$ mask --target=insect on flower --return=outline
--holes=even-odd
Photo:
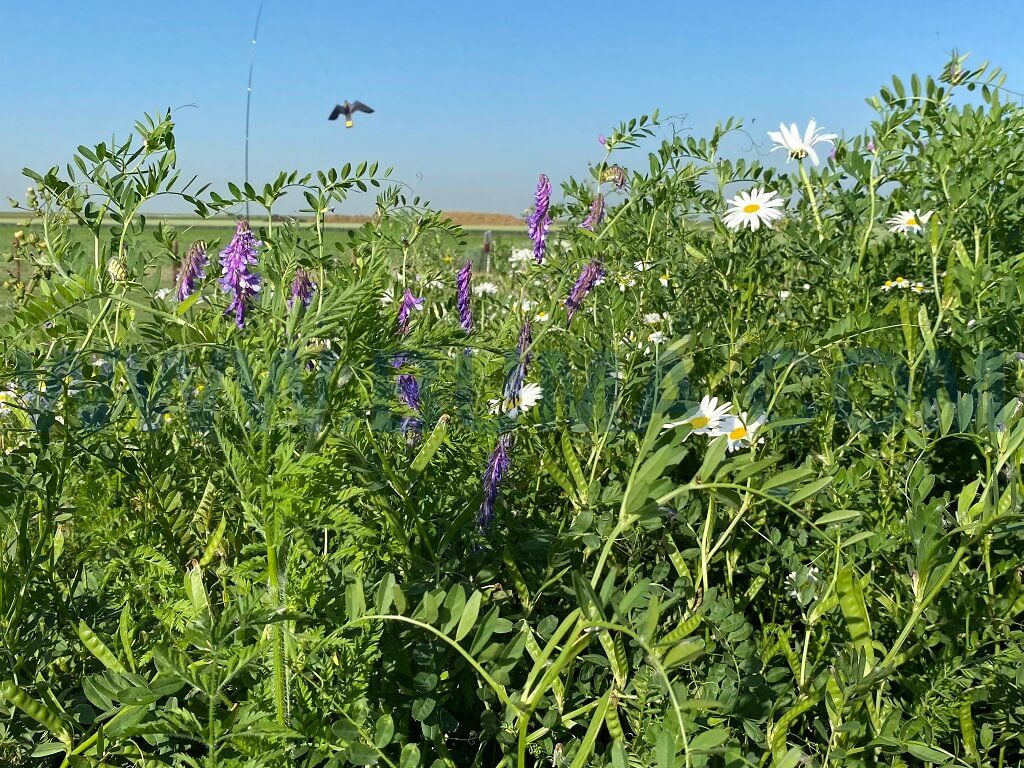
[[[776,145],[772,151],[783,149],[787,151],[789,159],[795,159],[799,161],[809,157],[814,166],[819,166],[819,157],[814,147],[818,144],[825,143],[831,145],[838,136],[833,133],[825,133],[822,129],[818,128],[815,120],[811,118],[802,136],[800,134],[796,124],[792,122],[790,126],[780,123],[780,131],[769,131],[768,136]]]

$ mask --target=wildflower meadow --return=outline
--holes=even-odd
[[[839,135],[803,114],[769,132],[730,118],[701,139],[657,112],[627,120],[593,142],[593,164],[559,187],[539,167],[520,232],[488,234],[481,247],[375,162],[309,173],[286,171],[265,183],[210,187],[179,173],[171,113],[146,117],[118,139],[78,148],[68,165],[31,171],[16,238],[0,247],[7,258],[0,351],[0,766],[192,768],[387,766],[391,768],[937,766],[1010,768],[1024,764],[1024,113],[997,68],[956,55],[939,75],[893,80],[868,100],[876,114],[862,135]],[[218,240],[147,217],[167,199],[187,205],[199,218],[235,222]],[[376,195],[374,217],[330,240],[327,217],[361,195]]]

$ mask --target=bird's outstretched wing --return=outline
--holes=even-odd
[[[357,100],[351,104],[352,111],[361,111],[367,113],[373,113],[374,110],[361,102]]]
[[[337,119],[343,112],[343,107],[340,105],[336,105],[329,116],[329,120],[333,121]]]

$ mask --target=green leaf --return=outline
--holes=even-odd
[[[421,757],[420,750],[417,744],[413,743],[407,743],[403,748],[400,755],[399,764],[399,768],[419,768],[421,761]]]
[[[455,635],[456,642],[459,642],[467,636],[475,624],[477,620],[482,600],[482,594],[478,591],[474,591],[470,596],[466,603],[459,620]]]
[[[874,649],[872,641],[871,625],[859,579],[856,575],[852,564],[847,564],[837,573],[836,588],[842,612],[855,648],[863,653],[868,670],[874,666]]]

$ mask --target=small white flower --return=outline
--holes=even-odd
[[[487,295],[494,295],[498,293],[498,288],[494,283],[488,282],[481,282],[473,287],[473,293],[478,296]]]
[[[659,276],[659,281],[663,288],[668,288],[671,281],[671,277],[667,271]]]
[[[749,419],[747,412],[743,412],[738,416],[730,416],[723,422],[719,432],[727,437],[727,450],[731,452],[749,445],[754,441],[754,437],[759,428],[765,424],[767,418],[762,415],[753,420]]]
[[[879,289],[883,292],[887,292],[891,290],[897,286],[894,281],[888,278]]]
[[[534,257],[532,250],[524,248],[517,248],[512,250],[509,259],[510,262],[514,264],[533,261]]]
[[[767,191],[762,188],[757,188],[751,191],[744,191],[727,201],[728,208],[723,217],[723,223],[730,229],[735,230],[746,227],[753,231],[757,230],[763,225],[767,228],[771,228],[771,221],[782,218],[783,213],[776,209],[785,204],[783,200],[777,196],[774,191]]]
[[[544,323],[549,322],[550,318],[550,313],[546,311],[542,310],[534,315],[534,321],[537,322]]]
[[[527,299],[521,301],[520,307],[523,312],[528,312],[535,308],[537,304],[537,302]]]
[[[810,284],[805,282],[804,284],[803,282],[802,288],[804,291],[808,291],[812,288]]]
[[[910,287],[911,291],[915,293],[924,293],[925,289],[924,283],[920,281],[915,281]]]
[[[818,128],[815,120],[811,118],[802,137],[795,123],[788,126],[780,123],[780,131],[769,131],[768,136],[776,145],[772,151],[779,149],[786,149],[789,159],[802,160],[809,156],[814,166],[819,166],[819,158],[814,146],[821,143],[833,144],[838,134],[824,132]]]
[[[665,341],[665,336],[663,332],[659,331],[655,331],[648,335],[648,341],[655,345],[659,345]]]
[[[643,321],[648,324],[654,325],[658,324],[663,320],[662,316],[658,313],[648,313],[643,316]]]
[[[923,231],[923,227],[934,213],[930,211],[922,213],[918,211],[908,210],[904,210],[887,220],[886,223],[889,227],[889,231],[895,233],[919,233]]]
[[[394,303],[394,288],[389,286],[380,297],[380,303],[385,306]]]
[[[663,429],[669,429],[684,425],[689,425],[695,434],[705,434],[715,436],[721,434],[720,430],[723,420],[729,417],[729,412],[732,405],[729,401],[719,404],[718,398],[705,395],[701,400],[694,412],[679,421],[665,424]]]
[[[165,299],[170,293],[170,288],[162,288],[155,291],[154,296],[156,299],[161,300]]]
[[[637,271],[642,272],[649,270],[654,265],[648,264],[641,260],[637,260],[639,261],[634,262],[634,267]]]
[[[778,292],[778,297],[784,301],[791,297],[791,292],[787,290],[783,289]]]
[[[977,320],[973,318],[969,319],[966,325],[967,329],[973,329],[977,324]]]
[[[563,239],[559,239],[554,241],[555,245],[560,248],[567,251],[571,251],[573,247],[571,242]]]
[[[440,290],[445,288],[445,284],[444,281],[438,278],[433,278],[425,283],[424,286],[425,288],[433,290]]]

